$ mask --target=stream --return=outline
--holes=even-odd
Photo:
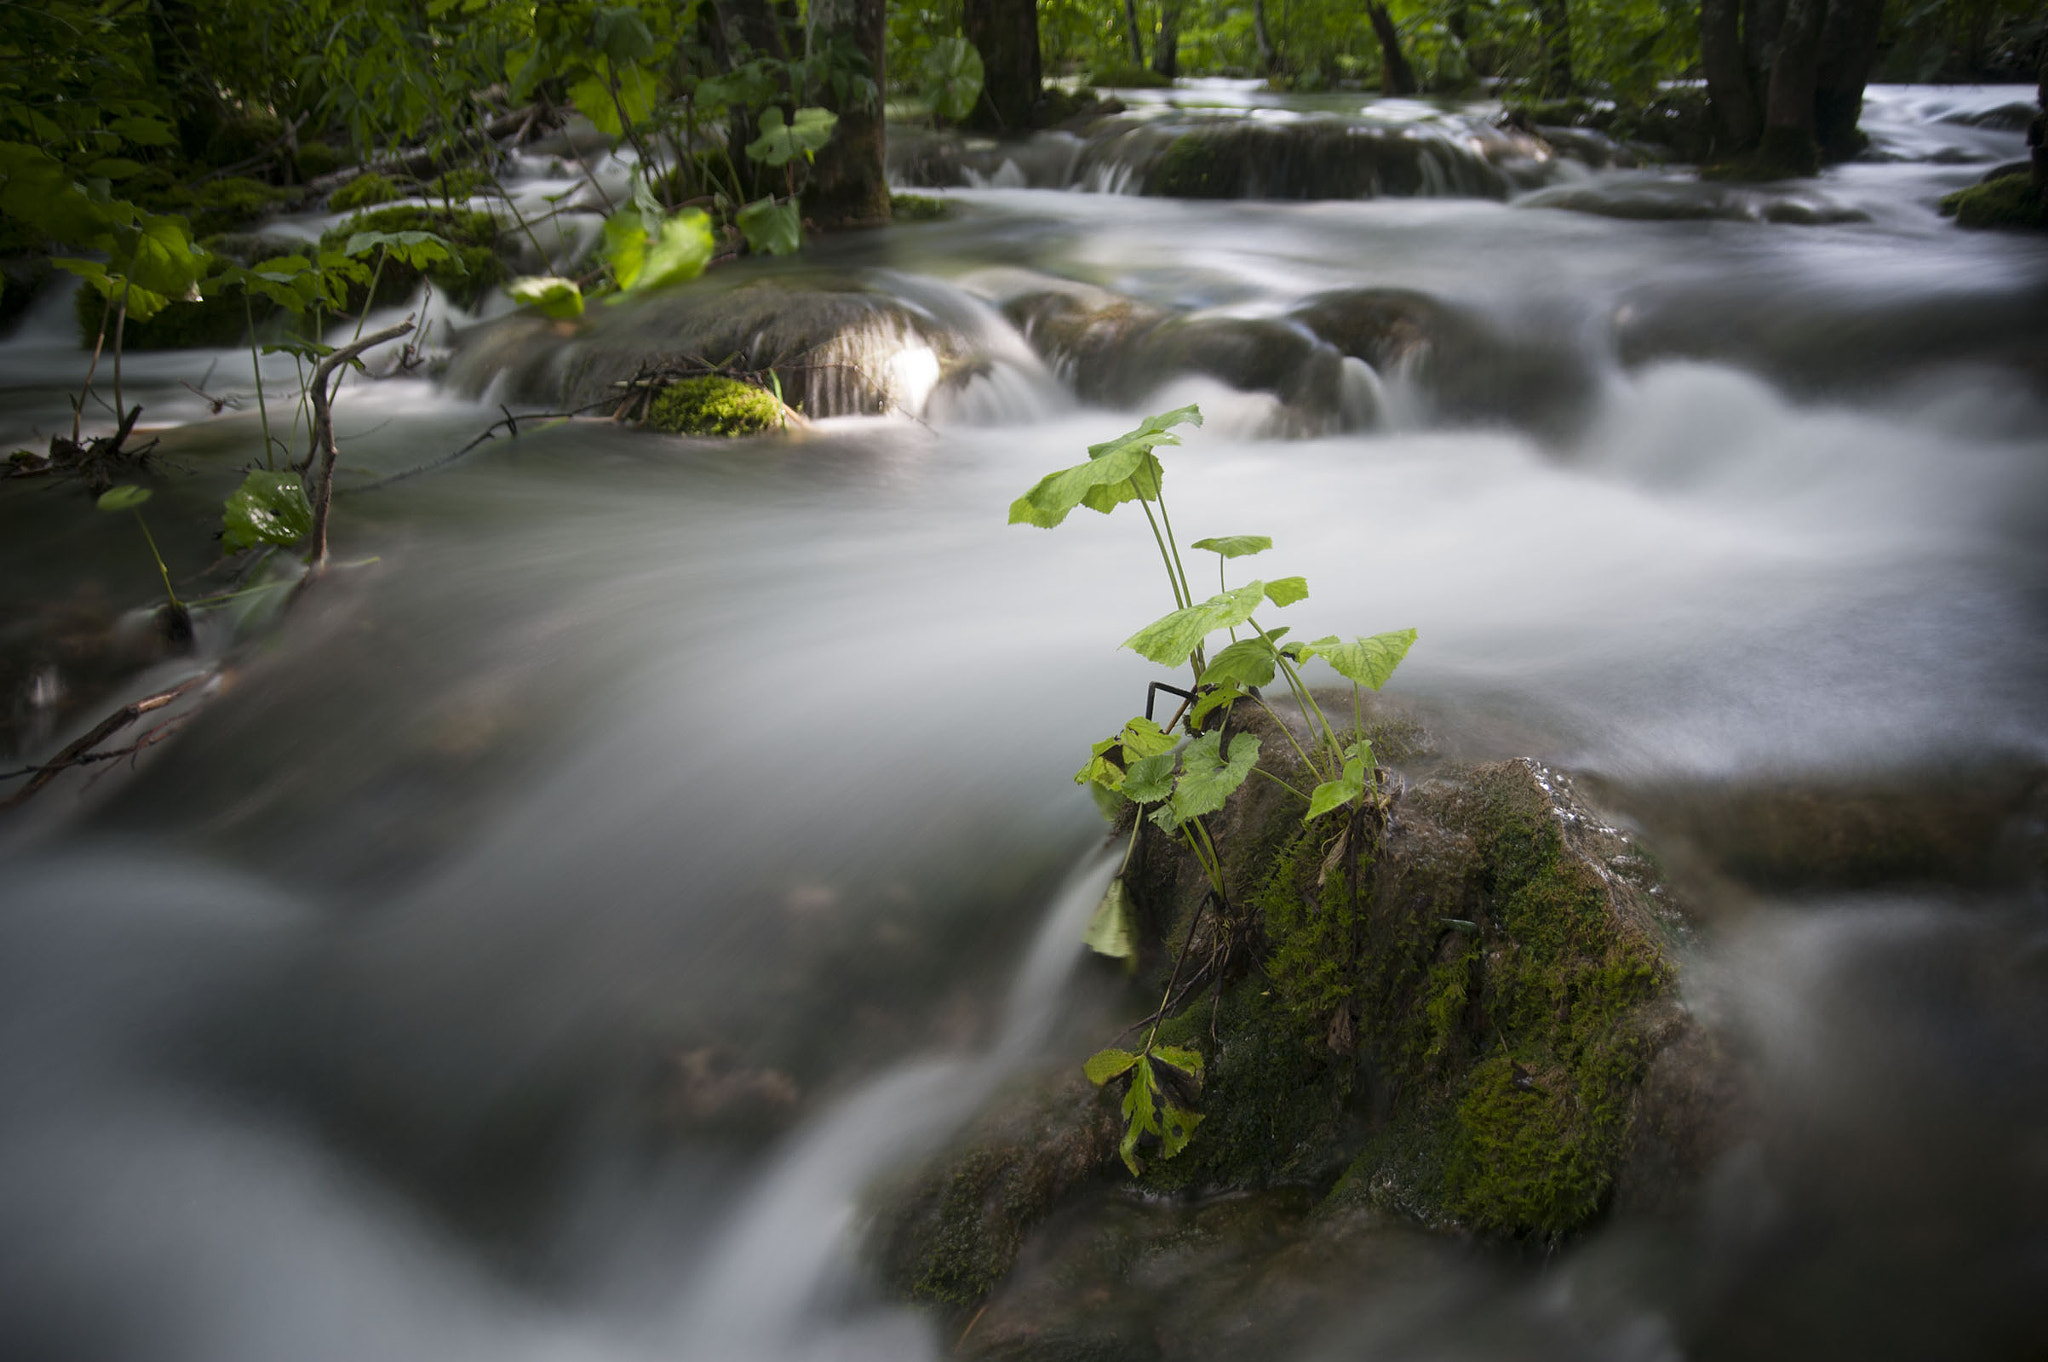
[[[891,414],[831,416],[769,441],[687,441],[597,421],[535,422],[425,476],[361,488],[460,448],[501,412],[543,409],[463,327],[497,319],[441,315],[449,370],[344,388],[335,574],[188,727],[129,769],[54,787],[0,826],[0,1352],[21,1359],[493,1359],[907,1362],[950,1355],[956,1340],[879,1289],[861,1248],[872,1195],[1018,1074],[1076,1065],[1131,1013],[1119,976],[1079,943],[1114,861],[1072,772],[1158,676],[1117,642],[1168,607],[1150,540],[1132,520],[1078,515],[1053,533],[1004,524],[1011,499],[1151,412],[1197,401],[1207,422],[1164,458],[1181,536],[1271,534],[1265,573],[1309,578],[1297,632],[1420,631],[1387,699],[1431,728],[1446,760],[1528,755],[1580,774],[1659,856],[1699,920],[1687,1002],[1747,1045],[1760,1078],[1758,1130],[1680,1223],[1610,1222],[1556,1255],[1420,1245],[1342,1299],[1214,1338],[1199,1355],[1334,1359],[2023,1358],[2048,1348],[2048,923],[2042,898],[2048,666],[2048,238],[1955,230],[1933,204],[2025,148],[1991,112],[2032,100],[2026,88],[1874,87],[1869,157],[1795,186],[1745,191],[1494,144],[1486,109],[1264,94],[1220,80],[1140,94],[1116,149],[1065,137],[963,150],[912,186],[954,207],[948,220],[843,236],[730,274],[774,283],[830,273],[915,308],[975,358],[957,373],[903,340]],[[1454,373],[1344,362],[1322,407],[1205,370],[1060,362],[1005,307],[1051,288],[1226,325],[1284,320],[1340,290],[1405,289],[1476,320],[1491,347]],[[189,675],[188,657],[78,663],[30,645],[148,605],[156,578],[131,525],[66,487],[0,484],[9,766],[40,759],[111,706]],[[1412,195],[1201,200],[1143,196],[1149,128],[1187,120],[1401,132],[1433,167]],[[123,380],[163,443],[152,525],[177,577],[215,558],[199,527],[261,449],[246,351],[130,355]],[[1912,873],[1745,872],[1742,810],[1783,789],[1881,793],[1910,825],[1983,804],[1982,826]],[[8,449],[65,428],[82,359],[68,297],[50,295],[0,343]],[[530,208],[576,184],[540,151],[516,191]],[[291,362],[264,359],[273,401]]]

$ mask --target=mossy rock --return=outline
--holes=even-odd
[[[202,238],[246,226],[300,201],[300,191],[271,185],[261,180],[245,177],[216,178],[193,186],[187,183],[184,171],[162,164],[151,166],[121,183],[121,191],[135,202],[155,212],[185,216],[194,236]]]
[[[651,428],[672,434],[731,438],[765,433],[785,427],[789,414],[783,403],[768,391],[754,385],[721,376],[712,375],[682,380],[668,386],[654,399],[646,423]]]
[[[1159,196],[1201,199],[1235,199],[1243,196],[1244,188],[1240,165],[1222,155],[1219,139],[1189,133],[1176,139],[1156,164],[1146,182],[1147,192]]]
[[[335,172],[352,163],[351,157],[344,151],[325,142],[309,141],[300,145],[294,160],[295,168],[301,180],[312,180]]]
[[[1953,216],[1959,227],[1978,230],[1989,229],[2015,230],[2048,228],[2048,194],[2044,194],[2027,174],[2011,174],[1946,195],[1939,203],[1943,216]]]
[[[1115,65],[1095,68],[1087,74],[1085,83],[1090,86],[1112,88],[1164,89],[1173,87],[1173,80],[1147,68],[1133,65]]]
[[[934,221],[950,218],[954,215],[954,208],[945,201],[928,196],[898,193],[890,196],[892,220],[898,223],[908,223]]]
[[[336,189],[329,198],[328,207],[335,212],[353,212],[392,202],[408,196],[410,189],[378,171],[364,171]]]
[[[320,245],[323,250],[341,250],[355,233],[371,231],[394,233],[416,230],[434,232],[451,242],[456,258],[429,266],[423,276],[463,307],[471,307],[507,275],[498,248],[502,233],[499,224],[489,213],[411,205],[378,208],[356,215],[322,235]],[[386,261],[371,305],[393,306],[405,301],[419,286],[421,272],[395,261]],[[353,287],[349,304],[352,311],[364,307],[368,285]],[[375,271],[375,252],[364,263]]]
[[[464,166],[452,169],[425,182],[421,191],[424,196],[437,201],[458,201],[486,194],[499,194],[498,182],[491,172],[481,166]]]

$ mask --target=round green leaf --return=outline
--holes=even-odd
[[[99,497],[96,507],[103,511],[115,512],[135,508],[148,501],[152,495],[152,490],[137,485],[127,484],[113,487]]]

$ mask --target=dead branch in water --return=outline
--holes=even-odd
[[[410,320],[358,339],[322,357],[315,369],[308,392],[314,415],[307,457],[301,468],[309,467],[317,456],[320,462],[312,501],[314,517],[308,543],[308,569],[300,589],[324,570],[327,554],[327,526],[333,493],[333,481],[338,452],[333,429],[331,407],[333,393],[330,385],[335,369],[357,362],[360,355],[369,349],[414,331],[414,321]]]
[[[3,774],[0,778],[14,778],[33,773],[28,784],[0,803],[0,812],[11,810],[25,803],[65,770],[89,763],[137,753],[170,735],[161,725],[131,747],[113,753],[93,753],[97,746],[144,715],[168,706],[183,696],[219,678],[221,669],[213,666],[172,687],[121,707],[57,754],[48,762]]]

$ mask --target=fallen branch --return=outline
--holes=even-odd
[[[5,774],[4,779],[34,773],[28,784],[0,804],[0,813],[19,807],[67,769],[93,761],[129,753],[90,755],[96,746],[144,715],[164,707],[219,676],[219,668],[209,668],[168,689],[121,707],[59,753],[50,762]],[[153,736],[129,750],[135,751],[162,739]]]

